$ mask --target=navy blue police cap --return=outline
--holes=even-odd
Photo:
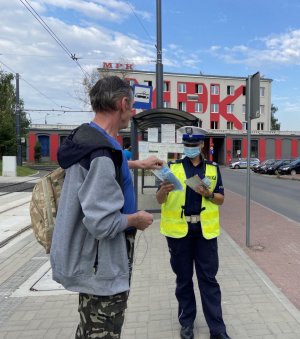
[[[207,133],[207,131],[201,128],[194,126],[185,126],[180,128],[179,127],[179,132],[183,133],[182,134],[182,143],[189,146],[198,145],[204,140]]]

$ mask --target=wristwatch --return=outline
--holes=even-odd
[[[213,200],[214,198],[214,192],[213,192],[207,197],[209,200]]]

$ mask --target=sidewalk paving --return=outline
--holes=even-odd
[[[219,241],[220,270],[217,277],[221,287],[223,312],[228,331],[232,339],[254,338],[252,339],[300,338],[300,312],[296,308],[244,251],[223,229]],[[13,296],[16,289],[31,277],[30,270],[35,271],[47,262],[47,257],[31,233],[17,245],[19,250],[3,247],[0,251],[0,267],[2,278],[0,278],[0,339],[31,338],[65,339],[73,338],[78,320],[76,294],[67,294],[62,291],[55,295],[51,292],[42,294],[36,291],[36,296],[32,296],[33,292],[21,296]],[[156,214],[154,224],[145,231],[137,233],[132,286],[121,339],[179,339],[179,325],[177,319],[177,302],[174,294],[175,288],[175,277],[169,265],[169,255],[165,238],[159,232],[159,214]],[[231,203],[222,207],[224,228],[234,234],[243,226],[239,214],[232,214],[232,204],[238,208],[241,198],[231,192],[226,192],[226,200]],[[199,293],[197,293],[198,312],[195,324],[195,339],[209,339],[209,332],[202,313]],[[157,205],[152,192],[139,195],[139,207],[156,209]],[[227,226],[233,224],[233,230]],[[272,217],[279,218],[275,213]]]

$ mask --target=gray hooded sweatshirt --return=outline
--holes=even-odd
[[[84,124],[74,131],[60,148],[58,152],[58,159],[60,166],[66,169],[66,174],[59,205],[51,247],[50,258],[54,280],[61,284],[68,290],[95,295],[109,296],[129,290],[129,271],[125,235],[124,231],[128,225],[127,216],[121,213],[124,202],[124,196],[116,174],[120,169],[122,160],[122,151],[115,150],[103,134],[88,124]]]

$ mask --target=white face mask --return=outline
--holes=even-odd
[[[184,146],[184,154],[189,158],[193,158],[197,157],[200,153],[200,149],[199,146],[193,147]]]

